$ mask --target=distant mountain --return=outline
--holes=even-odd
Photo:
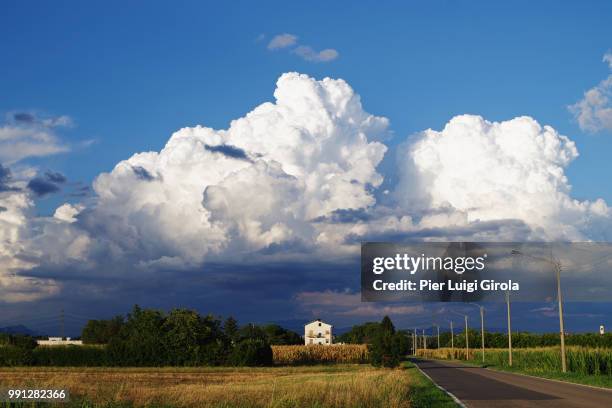
[[[35,336],[39,335],[38,333],[34,331],[23,325],[14,325],[16,326],[12,326],[0,327],[0,333],[11,334],[16,334],[27,335],[35,337]]]
[[[290,330],[302,335],[304,331],[304,324],[308,323],[309,320],[305,319],[288,319],[284,320],[279,320],[267,322],[268,323],[278,324],[280,326],[288,330]]]

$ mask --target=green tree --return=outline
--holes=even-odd
[[[302,338],[296,333],[290,330],[288,330],[276,324],[270,324],[262,327],[268,342],[272,345],[293,345],[302,344],[303,342]]]
[[[407,342],[403,333],[395,333],[395,329],[389,317],[385,316],[381,322],[379,331],[375,335],[372,342],[368,346],[370,361],[373,366],[394,367],[398,366],[400,362],[402,354],[404,354],[404,348],[407,348]]]
[[[265,340],[257,338],[247,338],[238,342],[233,349],[229,357],[229,364],[236,366],[267,366],[272,365],[272,350],[269,344]]]
[[[85,344],[107,344],[111,338],[118,335],[121,328],[124,323],[124,320],[122,316],[117,316],[109,320],[89,320],[82,331],[81,338]]]
[[[237,340],[239,328],[237,320],[231,316],[229,316],[225,321],[223,326],[223,330],[225,335],[230,341],[234,342]]]
[[[163,365],[167,361],[163,341],[162,328],[164,321],[164,316],[162,312],[149,309],[142,309],[136,304],[128,315],[125,323],[121,328],[119,334],[111,339],[107,347],[110,359],[117,365],[132,366],[156,366]]]
[[[391,334],[395,334],[395,328],[390,318],[386,315],[385,315],[381,322],[381,328],[382,330]]]

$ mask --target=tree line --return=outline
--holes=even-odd
[[[90,320],[83,329],[81,338],[85,345],[69,347],[36,347],[36,341],[22,336],[8,336],[0,350],[0,365],[52,365],[65,366],[70,365],[93,366],[195,366],[208,365],[263,366],[272,364],[272,344],[302,344],[302,338],[296,333],[273,324],[261,326],[250,324],[242,326],[232,317],[222,320],[211,315],[202,316],[194,310],[174,309],[167,313],[158,310],[142,308],[136,305],[127,315],[105,320]]]
[[[560,340],[559,333],[512,332],[512,348],[526,348],[560,346]],[[566,345],[600,348],[612,348],[612,332],[601,335],[597,333],[570,333],[565,336]],[[369,343],[376,335],[380,323],[374,322],[370,322],[354,326],[351,330],[338,337],[338,341],[353,344]],[[452,341],[450,331],[440,330],[440,347],[451,347],[453,342],[456,348],[465,346],[465,330],[456,328]],[[508,337],[506,333],[498,332],[489,332],[485,331],[485,348],[506,348],[508,344]],[[468,329],[468,341],[471,348],[481,348],[481,331],[474,329]],[[429,329],[426,333],[426,340],[427,348],[437,348],[437,331]],[[412,348],[413,330],[400,330],[399,332],[409,339],[409,347]],[[418,330],[418,347],[423,348],[423,339],[421,330]]]

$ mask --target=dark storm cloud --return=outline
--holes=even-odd
[[[55,193],[61,190],[60,185],[67,181],[66,177],[62,174],[57,172],[48,171],[43,175],[30,180],[28,183],[27,188],[35,194],[36,196],[41,197],[50,194]]]
[[[379,234],[371,234],[365,237],[361,235],[352,234],[345,237],[345,243],[354,244],[366,241],[375,242],[391,242],[402,243],[416,241],[421,241],[427,238],[436,238],[453,241],[463,241],[465,236],[472,240],[477,239],[486,240],[487,237],[512,236],[514,240],[519,241],[525,240],[532,231],[522,220],[509,219],[507,220],[485,221],[477,221],[465,226],[437,228],[427,228],[414,231],[387,232]]]
[[[155,180],[155,177],[147,170],[144,167],[140,166],[132,166],[132,169],[137,178],[138,178],[144,181],[151,181]]]
[[[362,221],[369,221],[374,217],[364,209],[336,209],[331,214],[324,216],[317,217],[311,221],[321,223],[337,223],[335,224],[352,223]]]
[[[43,178],[35,178],[31,180],[27,184],[28,189],[32,191],[36,196],[40,197],[60,191],[60,187],[58,185]]]
[[[37,120],[35,116],[30,113],[24,112],[18,112],[13,114],[13,119],[18,123],[31,124],[36,122]]]
[[[10,169],[8,167],[4,167],[1,163],[0,166],[0,192],[15,191],[20,191],[20,189],[18,188],[9,186],[9,184],[12,178]]]
[[[64,175],[58,172],[47,171],[45,174],[45,177],[48,181],[59,184],[66,183],[67,179]]]
[[[219,153],[228,157],[236,159],[245,160],[250,160],[246,152],[242,149],[231,145],[222,144],[214,146],[209,145],[205,145],[205,149],[211,152],[215,153]]]

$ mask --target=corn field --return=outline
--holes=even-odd
[[[606,348],[592,348],[576,346],[566,347],[567,368],[569,372],[585,375],[603,375],[612,376],[612,349]],[[531,348],[513,349],[513,368],[534,372],[557,372],[561,371],[560,347],[541,347],[539,348]],[[426,358],[449,359],[465,360],[465,348],[441,348],[437,349],[418,350],[417,355]],[[508,368],[508,349],[485,349],[485,364]],[[480,362],[482,357],[481,350],[477,348],[469,350],[469,361]]]
[[[322,364],[329,363],[365,363],[368,359],[368,354],[367,345],[357,344],[341,344],[336,345],[272,345],[274,363],[280,365]]]

